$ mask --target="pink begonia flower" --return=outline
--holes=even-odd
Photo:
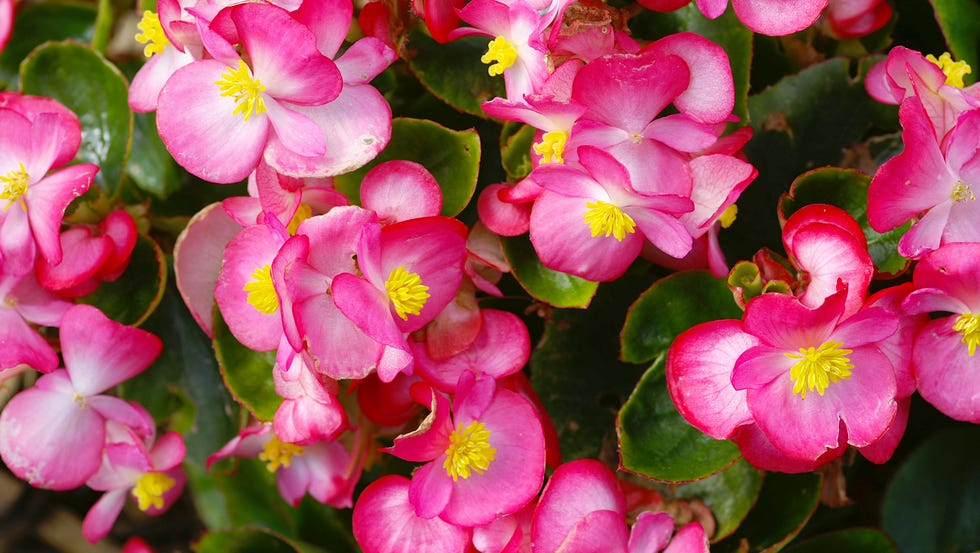
[[[21,114],[32,122],[42,113],[54,113],[62,120],[58,123],[65,131],[61,137],[62,141],[57,144],[58,151],[53,162],[53,166],[61,166],[67,164],[73,160],[81,144],[81,128],[79,120],[75,114],[59,102],[51,98],[27,95],[6,91],[0,91],[0,108],[10,109]]]
[[[912,281],[916,288],[903,303],[903,309],[910,313],[952,313],[931,320],[921,329],[915,340],[912,361],[912,368],[920,395],[943,413],[955,419],[980,424],[980,383],[976,377],[980,358],[975,356],[977,346],[980,342],[980,243],[957,243],[945,245],[922,258],[915,268]]]
[[[248,187],[250,198],[258,198],[260,211],[274,214],[290,233],[294,235],[299,223],[311,216],[325,213],[335,206],[351,204],[345,195],[335,189],[332,178],[314,177],[299,178],[288,176],[278,172],[265,162],[261,161],[254,172],[249,176]],[[233,197],[224,199],[224,207],[235,212],[235,207],[229,203],[247,198]],[[264,217],[260,215],[254,222],[264,222]]]
[[[963,112],[941,147],[935,138],[921,102],[915,97],[903,101],[900,111],[905,149],[898,155],[883,164],[873,178],[869,187],[868,210],[869,225],[879,232],[884,232],[915,218],[919,218],[899,242],[898,250],[904,257],[917,258],[947,243],[980,241],[980,204],[972,187],[980,182],[980,157],[977,153],[980,142],[980,109]]]
[[[511,267],[504,254],[502,244],[498,236],[493,233],[478,220],[470,230],[467,241],[467,249],[468,255],[464,270],[467,275],[478,289],[488,294],[498,297],[502,297],[503,293],[497,286],[504,273],[511,273]]]
[[[732,0],[732,6],[737,17],[746,27],[757,33],[772,36],[781,36],[791,34],[809,27],[816,20],[827,5],[827,0],[788,1],[784,0]],[[724,13],[728,5],[728,0],[695,0],[698,9],[709,19],[715,19]],[[690,3],[682,0],[643,0],[639,4],[656,11],[672,11]]]
[[[360,495],[353,511],[353,535],[364,553],[465,553],[469,550],[471,531],[437,517],[421,518],[410,501],[410,481],[402,475],[386,475],[370,484]]]
[[[307,493],[317,501],[338,508],[351,507],[354,486],[360,476],[360,466],[351,463],[351,453],[340,443],[323,441],[302,446],[281,441],[273,432],[271,422],[247,427],[218,451],[207,458],[207,466],[231,456],[254,458],[264,461],[269,472],[276,473],[277,487],[283,499],[296,508]]]
[[[321,441],[332,441],[349,428],[346,412],[337,397],[338,387],[336,381],[320,376],[307,366],[302,355],[296,354],[285,340],[279,351],[284,358],[281,363],[277,360],[276,367],[273,372],[273,379],[277,395],[284,399],[277,409],[273,421],[273,429],[276,435],[284,441],[299,445],[306,445]]]
[[[374,211],[382,225],[418,218],[439,215],[442,209],[442,192],[434,176],[421,164],[405,160],[391,160],[375,166],[364,175],[359,192],[361,204],[364,208]]]
[[[459,379],[450,417],[448,398],[433,390],[425,397],[426,385],[413,390],[416,399],[430,403],[432,411],[419,430],[396,438],[393,446],[385,451],[406,460],[417,462],[430,461],[414,473],[409,490],[409,499],[419,517],[426,519],[437,517],[457,526],[468,527],[486,524],[501,516],[517,512],[536,495],[543,481],[545,462],[545,440],[539,416],[531,402],[514,392],[500,388],[491,376],[476,376],[467,371]]]
[[[477,202],[477,209],[480,220],[491,232],[500,236],[519,236],[529,231],[530,212],[534,201],[508,201],[507,192],[512,186],[502,183],[496,183],[486,187],[480,192]],[[531,179],[523,179],[528,182]]]
[[[149,448],[138,440],[107,444],[100,470],[87,481],[86,485],[95,490],[106,492],[87,513],[82,526],[82,534],[89,542],[96,543],[107,535],[124,507],[127,496],[132,495],[140,510],[150,515],[159,515],[169,509],[180,495],[186,482],[186,476],[180,465],[185,455],[185,447],[182,437],[177,432],[168,432],[162,436]]]
[[[47,341],[31,325],[55,327],[60,325],[62,317],[72,304],[57,297],[41,288],[35,280],[33,273],[27,273],[23,275],[12,275],[0,270],[0,343],[5,344],[0,350],[0,383],[29,367],[44,373],[53,372],[58,366],[58,356]]]
[[[429,356],[437,360],[447,359],[468,349],[475,341],[480,331],[482,324],[481,312],[476,295],[477,288],[474,283],[470,268],[472,256],[468,256],[464,268],[464,276],[455,296],[437,316],[418,332],[412,334],[412,340],[425,342],[425,347]]]
[[[35,386],[16,395],[6,406],[0,416],[0,455],[13,473],[36,487],[59,490],[70,489],[81,485],[99,469],[105,442],[107,421],[115,421],[132,428],[139,436],[151,435],[153,430],[140,410],[120,399],[102,392],[142,372],[153,362],[162,350],[162,342],[155,336],[143,330],[111,321],[97,309],[86,305],[76,305],[66,312],[61,320],[60,335],[65,368],[40,377]]]
[[[857,38],[865,36],[882,28],[892,18],[893,10],[889,2],[885,0],[829,0],[825,14],[832,30],[834,35],[842,39]]]
[[[210,26],[201,30],[205,48],[214,58],[195,61],[178,69],[167,81],[159,95],[157,121],[160,137],[177,162],[195,175],[212,182],[229,183],[244,179],[255,169],[273,135],[288,149],[301,156],[321,156],[326,152],[322,129],[307,116],[295,111],[294,106],[324,104],[337,98],[342,87],[341,75],[335,64],[316,49],[316,38],[311,31],[282,8],[269,4],[244,3],[226,8],[216,15]],[[231,44],[238,40],[251,65],[245,62]]]
[[[144,11],[138,26],[139,32],[134,39],[145,45],[142,52],[148,59],[133,77],[128,94],[128,102],[133,111],[146,112],[157,110],[159,93],[169,78],[180,68],[204,57],[203,45],[195,24],[195,17],[186,11],[190,3],[180,0],[159,0],[157,4],[157,12]]]
[[[498,518],[486,525],[474,527],[472,542],[474,548],[481,553],[531,553],[532,549],[531,536],[531,530],[533,515],[537,505],[537,500],[533,500],[517,512]]]
[[[675,257],[683,257],[691,250],[692,237],[675,215],[693,210],[693,203],[686,197],[668,194],[646,195],[635,188],[625,167],[608,153],[595,147],[583,146],[578,151],[579,162],[584,166],[584,170],[570,164],[551,164],[539,166],[531,177],[545,189],[532,208],[530,222],[530,239],[543,264],[552,269],[596,281],[612,280],[622,275],[639,254],[646,239],[663,251]]]
[[[376,370],[383,381],[390,381],[397,373],[412,369],[412,356],[405,334],[418,330],[435,318],[456,295],[462,278],[467,228],[456,219],[437,216],[409,220],[384,226],[374,223],[366,224],[360,237],[356,255],[358,273],[344,272],[333,277],[330,289],[336,307],[365,334],[382,346],[383,352]]]
[[[43,287],[64,298],[77,298],[93,293],[102,282],[111,282],[120,277],[128,266],[139,235],[134,218],[123,210],[115,210],[97,225],[75,225],[61,233],[60,239],[64,255],[61,263],[53,264],[40,257],[35,263],[35,274]]]
[[[6,108],[0,107],[0,215],[0,251],[5,271],[23,273],[32,269],[37,251],[50,263],[59,263],[62,258],[59,233],[65,210],[74,199],[88,190],[98,169],[94,164],[78,164],[52,172],[74,156],[75,151],[67,152],[65,143],[77,145],[80,139],[80,131],[76,117],[66,117],[64,109],[45,111],[46,105],[35,106],[22,100],[13,102]]]

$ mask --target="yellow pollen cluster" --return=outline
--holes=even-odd
[[[144,56],[149,57],[163,52],[166,46],[171,44],[164,32],[158,16],[155,12],[149,11],[144,11],[141,21],[138,24],[138,28],[141,32],[135,36],[136,41],[145,44],[144,51]]]
[[[273,436],[264,446],[263,450],[258,456],[259,459],[266,462],[266,467],[269,472],[276,472],[281,466],[289,468],[292,457],[303,453],[304,447],[294,444],[286,443]]]
[[[927,55],[926,59],[939,67],[946,76],[946,84],[959,88],[964,88],[964,83],[963,79],[964,75],[972,73],[971,67],[964,61],[954,62],[949,52],[945,52],[938,58],[932,55]]]
[[[304,221],[312,216],[312,207],[304,203],[301,202],[286,228],[288,233],[292,236],[295,235],[299,225]]]
[[[132,492],[138,503],[139,510],[147,511],[151,506],[160,509],[164,506],[163,495],[175,485],[175,480],[160,472],[150,472],[142,475],[138,480]]]
[[[507,69],[514,65],[517,59],[517,52],[515,47],[502,36],[498,36],[489,43],[487,53],[481,57],[481,63],[490,64],[488,71],[489,75],[494,76],[501,75]]]
[[[457,428],[450,436],[450,444],[445,453],[447,457],[443,465],[448,474],[455,482],[461,477],[465,480],[471,476],[471,471],[481,474],[488,469],[495,457],[496,449],[489,444],[490,432],[486,428],[484,423],[473,421],[464,428]]]
[[[975,200],[976,198],[971,186],[960,181],[955,186],[950,195],[951,200],[958,203]]]
[[[541,141],[533,144],[533,150],[538,154],[542,156],[541,163],[564,163],[563,154],[569,135],[568,131],[551,131],[544,134]]]
[[[799,353],[785,353],[786,357],[793,359],[800,359],[790,368],[790,376],[794,383],[793,393],[800,394],[802,400],[806,398],[807,391],[816,390],[822,397],[825,390],[831,383],[846,379],[851,376],[851,370],[854,366],[847,357],[853,350],[842,348],[843,342],[826,341],[817,348],[800,348]]]
[[[272,281],[270,264],[266,264],[258,268],[251,274],[252,279],[243,286],[243,290],[248,292],[247,302],[251,305],[259,312],[263,314],[270,315],[279,310],[279,301]]]
[[[427,291],[429,287],[423,284],[421,278],[418,274],[408,271],[403,266],[399,266],[391,272],[385,284],[387,294],[395,308],[397,314],[403,320],[407,320],[409,314],[418,316],[430,295]]]
[[[27,192],[29,181],[29,177],[22,162],[21,162],[18,169],[13,170],[4,175],[0,176],[0,185],[2,185],[2,189],[0,189],[0,200],[9,200],[3,208],[4,212],[15,202],[20,201],[22,207],[26,212],[26,205],[21,197]]]
[[[735,222],[738,211],[736,204],[731,204],[725,209],[719,217],[719,221],[722,228],[728,228]]]
[[[221,96],[232,97],[237,104],[232,114],[242,114],[246,122],[253,113],[258,114],[265,113],[266,109],[260,93],[264,92],[265,88],[258,79],[253,78],[248,67],[243,61],[239,59],[238,68],[229,67],[222,75],[222,79],[215,82],[221,91]]]
[[[969,313],[959,315],[952,329],[962,334],[962,343],[968,346],[968,353],[972,358],[980,341],[980,315]]]
[[[622,241],[628,233],[634,233],[636,225],[634,220],[626,213],[617,206],[607,202],[599,200],[585,203],[588,210],[584,213],[584,220],[589,225],[592,237],[602,236],[607,237],[611,235],[618,241]]]

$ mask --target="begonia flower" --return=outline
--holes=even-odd
[[[273,380],[277,394],[284,399],[273,417],[273,429],[277,437],[289,443],[305,445],[321,441],[332,441],[349,427],[345,410],[337,398],[338,387],[336,382],[314,372],[306,363],[303,356],[295,353],[285,342],[280,348],[280,353],[285,352],[285,359],[277,364],[273,372]]]
[[[0,382],[30,367],[44,373],[53,372],[58,366],[58,356],[47,341],[32,325],[58,327],[64,314],[72,305],[45,290],[36,281],[33,274],[11,275],[0,269],[0,342],[4,345],[0,350]]]
[[[827,5],[828,0],[809,0],[788,4],[783,0],[732,0],[731,4],[738,19],[751,30],[757,33],[772,36],[781,36],[791,34],[809,27],[816,20]],[[709,19],[715,19],[724,13],[728,5],[728,0],[695,0],[698,9]],[[657,11],[672,11],[688,3],[680,0],[644,0],[639,4]]]
[[[829,0],[825,13],[827,20],[834,35],[843,39],[863,37],[882,28],[892,18],[893,10],[890,3],[885,0]]]

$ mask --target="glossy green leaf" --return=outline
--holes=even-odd
[[[478,135],[474,130],[454,131],[432,121],[397,117],[393,122],[391,141],[376,159],[359,170],[335,178],[336,188],[353,200],[359,201],[360,183],[368,170],[385,161],[402,159],[418,162],[427,168],[437,180],[443,193],[442,215],[455,216],[465,208],[475,192],[481,155],[481,147]]]
[[[803,541],[798,544],[794,544],[784,550],[787,553],[824,553],[828,552],[841,553],[899,553],[899,551],[887,536],[875,529],[861,528],[855,528],[826,534]]]
[[[902,551],[933,551],[947,553],[968,553],[980,549],[980,463],[980,427],[966,426],[946,430],[930,438],[911,454],[895,475],[885,493],[882,521],[883,528],[895,541]]]
[[[545,328],[544,335],[531,357],[531,382],[556,427],[560,442],[562,457],[566,461],[587,457],[614,461],[616,457],[616,443],[614,428],[616,413],[642,374],[643,367],[616,361],[618,350],[617,326],[608,322],[623,319],[629,303],[645,284],[646,280],[628,276],[602,286],[588,310],[564,309],[552,311]]]
[[[755,503],[762,486],[763,474],[742,458],[730,467],[703,480],[679,486],[676,490],[676,495],[681,498],[697,498],[710,508],[715,520],[716,526],[715,534],[711,537],[711,542],[716,542],[728,536],[739,526]]]
[[[433,95],[458,110],[483,118],[488,116],[482,111],[481,104],[496,97],[505,97],[506,93],[502,76],[493,77],[488,74],[488,67],[479,60],[486,53],[489,37],[467,37],[441,45],[421,31],[417,30],[410,35],[408,46],[413,55],[409,58],[409,66],[418,79]]]
[[[130,148],[134,117],[128,105],[128,84],[117,68],[90,47],[72,42],[46,43],[33,51],[21,66],[21,88],[24,93],[54,98],[72,110],[81,122],[82,142],[76,159],[99,165],[100,169],[94,181],[112,197],[117,193],[121,183]]]
[[[41,2],[37,3],[24,3],[17,12],[16,21],[8,43],[0,53],[0,88],[18,89],[20,63],[33,49],[45,42],[72,39],[86,43],[93,39],[97,10],[90,4],[59,2]]]
[[[598,283],[549,269],[541,263],[527,235],[515,237],[505,237],[501,239],[506,257],[515,278],[532,297],[556,307],[564,307],[585,308],[589,305],[598,288]]]
[[[260,421],[271,421],[283,399],[276,393],[272,375],[276,355],[275,351],[267,352],[256,352],[239,343],[231,333],[220,313],[215,311],[214,338],[213,343],[220,370],[228,389],[237,401],[241,403]]]
[[[775,552],[780,550],[798,534],[810,519],[818,505],[822,482],[822,478],[817,473],[789,474],[772,472],[766,474],[761,492],[755,505],[743,523],[733,535],[718,544],[717,551]],[[742,549],[747,543],[748,549]]]
[[[194,546],[194,551],[198,553],[327,553],[326,550],[301,542],[283,537],[267,530],[248,528],[238,528],[238,529],[207,533]]]
[[[157,308],[164,294],[167,278],[167,267],[163,252],[152,239],[144,235],[139,234],[129,265],[124,273],[116,281],[102,283],[96,291],[87,296],[80,298],[80,302],[96,306],[110,318],[128,325],[140,325]]]
[[[941,29],[955,59],[966,61],[973,69],[973,73],[964,77],[965,84],[976,82],[978,78],[977,72],[980,67],[980,39],[978,41],[977,26],[980,21],[980,4],[974,0],[930,0]],[[932,52],[938,56],[941,52]]]
[[[626,361],[636,363],[647,362],[665,353],[676,336],[697,324],[718,319],[739,319],[742,313],[735,303],[731,292],[724,279],[716,279],[706,271],[690,271],[674,274],[657,281],[636,300],[629,310],[622,332],[622,358]]]
[[[515,182],[521,180],[531,172],[532,168],[530,153],[536,131],[532,126],[507,121],[501,133],[500,146],[502,164],[510,181]]]
[[[781,198],[779,204],[780,217],[785,220],[796,211],[806,205],[817,203],[834,205],[848,212],[861,226],[868,243],[868,250],[877,269],[883,273],[897,274],[906,269],[910,261],[899,254],[897,250],[898,243],[909,227],[908,223],[883,234],[871,229],[867,219],[867,191],[871,178],[863,173],[855,170],[828,167],[815,170],[802,175],[794,181],[788,194]]]
[[[692,426],[679,414],[669,394],[664,376],[665,357],[661,356],[642,378],[620,412],[617,422],[621,455],[621,464],[624,469],[661,481],[674,482],[686,482],[704,479],[724,469],[736,461],[741,456],[737,447],[732,441],[713,439]]]
[[[126,170],[133,183],[141,190],[159,199],[165,199],[180,187],[182,177],[176,163],[163,144],[157,131],[154,113],[135,113],[132,152]]]

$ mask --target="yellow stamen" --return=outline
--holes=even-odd
[[[735,222],[738,210],[736,204],[732,204],[726,208],[719,217],[719,221],[721,225],[721,227],[727,229]]]
[[[151,57],[155,54],[159,54],[163,52],[166,46],[171,44],[164,32],[158,16],[155,12],[149,11],[144,11],[141,21],[138,24],[138,29],[142,32],[135,36],[136,41],[145,44],[144,51],[144,56]]]
[[[971,186],[960,181],[955,186],[949,197],[955,202],[960,203],[968,201],[972,201],[976,199],[975,195],[972,190]]]
[[[597,200],[585,203],[588,209],[584,214],[584,220],[589,225],[592,237],[602,236],[607,237],[611,235],[618,241],[622,241],[627,233],[631,234],[635,232],[636,222],[626,213],[617,206],[607,202]]]
[[[18,169],[13,170],[4,175],[0,176],[0,185],[2,185],[2,189],[0,189],[0,200],[8,200],[8,202],[3,208],[4,212],[13,204],[19,201],[24,212],[28,208],[22,197],[27,191],[29,183],[29,177],[23,163],[21,162]]]
[[[959,315],[952,329],[962,334],[962,343],[968,346],[968,352],[969,356],[973,356],[978,345],[980,345],[980,315],[969,313]]]
[[[175,485],[176,481],[163,473],[157,472],[150,472],[142,475],[138,480],[132,492],[138,503],[139,510],[147,511],[151,506],[158,509],[162,508],[164,504],[163,495]]]
[[[563,154],[569,135],[568,131],[551,131],[544,134],[541,141],[533,144],[532,148],[538,154],[542,156],[541,163],[564,163]]]
[[[418,274],[408,271],[402,265],[392,271],[385,284],[387,294],[392,302],[399,317],[403,320],[408,320],[408,314],[419,315],[430,295],[427,291],[429,287],[423,284],[421,278]]]
[[[960,61],[954,62],[949,52],[945,52],[938,58],[932,55],[927,55],[926,59],[939,67],[946,76],[946,84],[959,88],[964,88],[964,83],[963,79],[964,75],[972,73],[971,67],[964,61]]]
[[[292,456],[302,454],[304,450],[302,446],[283,442],[274,436],[265,444],[263,451],[258,456],[259,459],[266,462],[266,467],[269,472],[275,472],[281,467],[290,467]]]
[[[484,423],[473,421],[464,428],[458,427],[450,436],[450,444],[445,453],[447,457],[443,465],[448,474],[456,482],[460,476],[465,480],[471,476],[471,470],[480,475],[488,469],[495,457],[496,449],[489,444],[490,432],[486,428]]]
[[[251,305],[259,312],[263,314],[270,315],[279,310],[279,301],[272,281],[270,264],[266,264],[258,268],[251,274],[252,279],[243,286],[243,290],[248,292],[247,302]]]
[[[488,71],[489,75],[494,76],[501,75],[507,69],[514,65],[517,59],[517,52],[515,47],[502,36],[498,36],[489,43],[487,52],[481,58],[482,63],[489,64]]]
[[[299,225],[305,220],[312,216],[312,207],[304,203],[301,202],[286,228],[288,233],[292,236],[295,235]]]
[[[793,393],[800,394],[801,399],[805,399],[807,392],[815,390],[822,396],[825,390],[831,383],[846,379],[851,376],[851,370],[854,366],[847,357],[853,350],[842,348],[843,342],[826,341],[817,348],[800,348],[799,353],[786,353],[786,358],[801,359],[790,368],[790,376],[794,383]]]
[[[239,59],[238,68],[229,67],[222,75],[222,79],[214,83],[221,89],[221,96],[233,97],[237,104],[232,114],[242,113],[246,122],[253,113],[257,114],[266,113],[263,98],[259,95],[266,90],[258,79],[253,78],[248,67],[243,61]]]

